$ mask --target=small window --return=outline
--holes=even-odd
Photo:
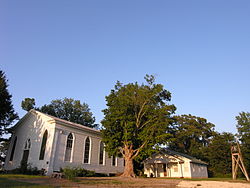
[[[30,139],[28,139],[25,144],[24,150],[29,150],[31,146],[31,142]]]
[[[14,141],[11,152],[10,159],[9,161],[12,161],[14,156],[15,149],[17,141],[17,137],[15,137]]]
[[[46,130],[43,135],[42,142],[40,150],[39,160],[44,160],[45,151],[46,149],[46,145],[48,133],[48,131]]]
[[[66,148],[65,155],[65,161],[71,161],[71,157],[73,142],[73,137],[72,133],[70,133],[67,138]]]
[[[112,156],[112,166],[117,166],[117,158],[114,156]]]
[[[85,141],[84,157],[84,163],[85,163],[89,164],[90,162],[89,158],[90,160],[90,140],[88,136]]]
[[[104,165],[104,161],[105,159],[104,156],[105,158],[104,153],[104,145],[102,141],[100,143],[99,159],[99,164]]]

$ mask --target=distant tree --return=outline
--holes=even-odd
[[[66,98],[62,99],[52,100],[50,104],[46,105],[44,105],[41,107],[36,109],[42,112],[59,118],[76,123],[93,128],[98,126],[95,123],[95,119],[90,111],[90,110],[89,106],[85,103],[81,103],[79,100],[75,100],[71,98]]]
[[[0,142],[0,169],[3,168],[4,163],[6,155],[7,155],[7,151],[10,143],[10,139],[10,138],[3,141]]]
[[[176,109],[174,105],[169,105],[168,103],[171,99],[171,93],[163,88],[163,85],[159,84],[154,84],[155,80],[153,76],[146,75],[145,79],[147,84],[130,83],[126,85],[124,85],[119,82],[116,83],[115,87],[107,97],[106,95],[107,109],[103,110],[104,114],[104,119],[102,120],[103,130],[101,130],[103,140],[105,144],[105,148],[111,157],[121,154],[125,160],[125,167],[122,176],[127,177],[135,177],[133,162],[140,153],[144,153],[150,150],[157,144],[166,143],[171,135],[167,133],[169,125],[172,123],[172,115]]]
[[[204,159],[205,157],[203,153],[203,149],[208,145],[209,141],[209,140],[214,134],[214,124],[213,124],[209,122],[204,118],[193,116],[189,114],[190,115],[187,115],[175,116],[176,122],[176,127],[175,125],[171,131],[171,133],[174,135],[172,140],[169,144],[169,148],[173,150],[177,151],[191,155],[200,159]]]
[[[9,129],[8,129],[13,122],[13,121],[18,119],[18,115],[17,114],[14,110],[11,99],[12,97],[11,93],[10,95],[7,88],[8,86],[7,81],[8,81],[5,76],[5,74],[1,69],[0,71],[0,141],[3,140],[2,135],[9,132]]]
[[[213,136],[205,150],[206,159],[209,165],[208,167],[209,175],[211,176],[220,177],[224,177],[231,176],[232,165],[231,154],[231,146],[235,139],[233,134],[231,133],[224,132],[222,133],[217,133]]]
[[[250,113],[248,112],[241,112],[237,117],[236,115],[237,125],[236,125],[238,132],[238,136],[241,143],[241,147],[242,153],[244,159],[244,163],[249,174],[250,172]]]
[[[33,98],[26,98],[22,101],[21,105],[22,109],[28,111],[35,108],[35,99]]]

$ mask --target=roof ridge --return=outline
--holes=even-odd
[[[72,125],[78,126],[78,127],[87,129],[93,131],[100,133],[100,130],[98,130],[94,128],[89,127],[78,123],[76,123],[66,120],[50,115],[43,112],[38,111],[33,109],[32,109],[28,112],[33,112],[31,111],[42,114],[43,115],[51,118],[55,120],[56,121],[60,121],[67,124]]]

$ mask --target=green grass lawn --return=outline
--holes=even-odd
[[[53,188],[50,186],[38,185],[38,184],[23,182],[14,180],[11,178],[19,179],[26,178],[24,179],[33,178],[40,178],[44,176],[40,176],[24,175],[8,174],[2,174],[4,175],[0,175],[0,187],[7,188],[27,188],[25,187],[32,188]]]

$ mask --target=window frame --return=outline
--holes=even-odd
[[[111,166],[119,166],[118,165],[118,158],[115,156],[112,156],[111,157]],[[115,157],[115,165],[113,165],[114,159],[114,157]]]
[[[40,149],[39,160],[44,160],[45,155],[46,151],[46,147],[48,138],[48,133],[47,129],[46,129],[43,134],[42,141]],[[45,137],[46,135],[46,139],[44,142]]]
[[[65,145],[64,160],[64,162],[72,162],[73,160],[73,156],[74,142],[75,138],[73,133],[71,131],[67,136],[66,142]],[[68,138],[71,133],[72,137],[72,142],[71,146],[70,159],[68,160],[66,160],[66,154],[68,147],[67,149]]]
[[[98,159],[98,164],[104,166],[106,164],[105,159],[105,146],[103,142],[101,141],[100,140],[99,145]],[[103,144],[103,153],[102,160],[103,160],[101,164],[100,162],[101,156],[100,158],[101,152],[101,144]]]
[[[82,160],[83,164],[90,164],[91,164],[91,155],[92,151],[91,153],[92,148],[91,144],[92,146],[92,140],[90,136],[86,136],[85,140],[84,141],[84,147],[83,151],[84,149],[83,154],[83,162]],[[86,163],[85,160],[85,156],[86,144],[86,140],[89,139],[89,147],[88,158],[88,162]]]
[[[12,149],[10,155],[9,161],[13,161],[15,153],[17,141],[17,137],[16,135],[13,142]]]

